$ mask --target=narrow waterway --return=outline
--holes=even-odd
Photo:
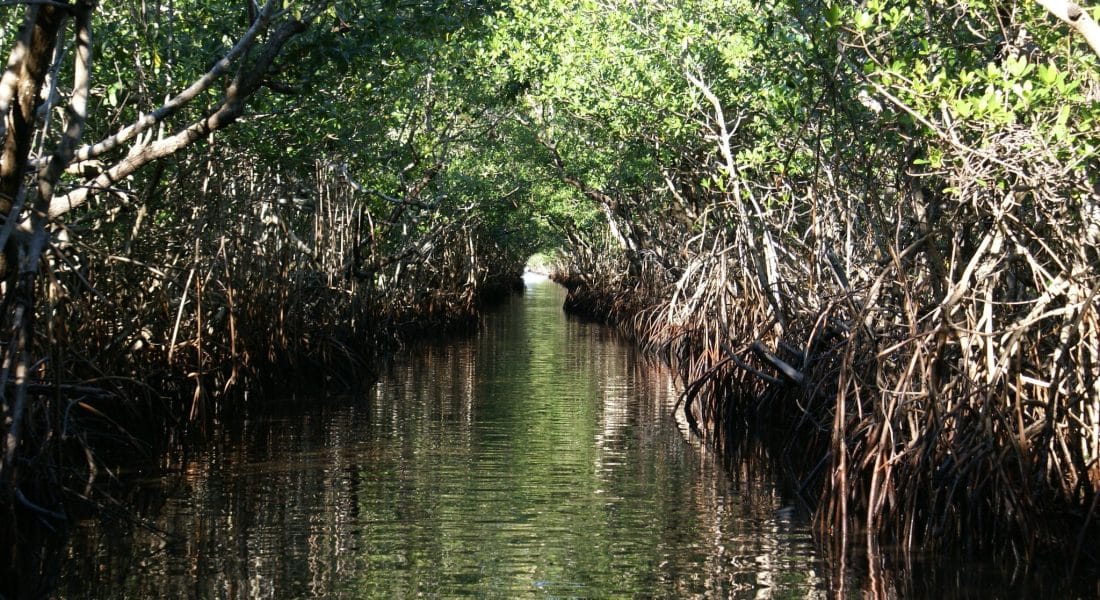
[[[60,588],[61,596],[108,598],[217,598],[576,597],[807,596],[822,588],[809,533],[766,482],[732,483],[709,453],[689,443],[669,415],[677,395],[667,371],[643,358],[606,328],[569,319],[562,311],[563,290],[548,281],[528,280],[526,292],[488,315],[477,336],[410,348],[363,398],[299,404],[250,419],[241,431],[225,436],[185,461],[136,478],[128,501],[138,504],[137,524],[86,524],[74,538]]]

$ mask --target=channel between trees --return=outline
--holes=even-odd
[[[4,8],[3,31],[12,51],[0,83],[4,144],[0,182],[4,333],[0,502],[6,508],[0,544],[17,565],[42,559],[19,549],[33,532],[61,528],[91,498],[104,467],[100,444],[145,447],[140,430],[172,438],[240,406],[246,392],[291,382],[353,381],[409,337],[475,322],[482,299],[506,289],[534,251],[552,251],[573,308],[616,324],[676,366],[684,385],[683,406],[697,433],[720,449],[746,430],[767,431],[768,450],[787,463],[826,537],[848,543],[953,544],[1026,556],[1056,544],[1094,563],[1100,480],[1100,183],[1097,158],[1097,57],[1089,45],[1096,23],[1076,4],[970,2],[940,9],[885,3],[622,2],[611,0],[513,2],[256,2],[92,3],[78,0]]]

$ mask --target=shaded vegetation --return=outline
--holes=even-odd
[[[549,171],[604,211],[607,228],[585,230],[562,275],[578,308],[622,324],[647,345],[672,357],[684,378],[686,411],[700,433],[719,445],[742,422],[783,424],[775,450],[786,454],[817,512],[821,528],[843,542],[865,529],[870,545],[884,537],[908,545],[963,538],[970,547],[1025,555],[1067,541],[1084,553],[1096,522],[1100,412],[1097,357],[1097,246],[1096,58],[1078,38],[1065,39],[1040,6],[970,3],[965,6],[750,4],[545,2],[511,25],[517,45],[537,44],[519,67],[540,73],[542,85],[527,96],[527,115]],[[555,35],[538,34],[552,23]]]

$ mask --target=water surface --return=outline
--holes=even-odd
[[[62,582],[62,597],[165,598],[634,597],[802,597],[823,595],[824,586],[808,529],[767,480],[745,475],[735,484],[708,452],[689,442],[669,415],[678,395],[669,374],[640,355],[606,328],[569,319],[562,312],[563,290],[550,282],[530,279],[525,292],[486,316],[479,335],[410,347],[366,395],[351,399],[306,401],[252,415],[246,423],[189,458],[147,467],[134,481],[128,502],[136,502],[138,523],[88,523],[76,535]]]

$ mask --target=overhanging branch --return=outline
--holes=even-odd
[[[1095,54],[1100,58],[1100,26],[1083,7],[1067,0],[1035,0],[1052,14],[1070,26],[1083,36]]]
[[[89,160],[105,153],[134,138],[152,126],[164,120],[208,88],[222,76],[231,64],[251,47],[259,34],[266,29],[276,4],[275,0],[268,0],[258,17],[234,47],[205,74],[194,82],[189,87],[157,109],[147,114],[141,115],[135,122],[96,144],[84,146],[77,151],[74,158],[78,162]]]

